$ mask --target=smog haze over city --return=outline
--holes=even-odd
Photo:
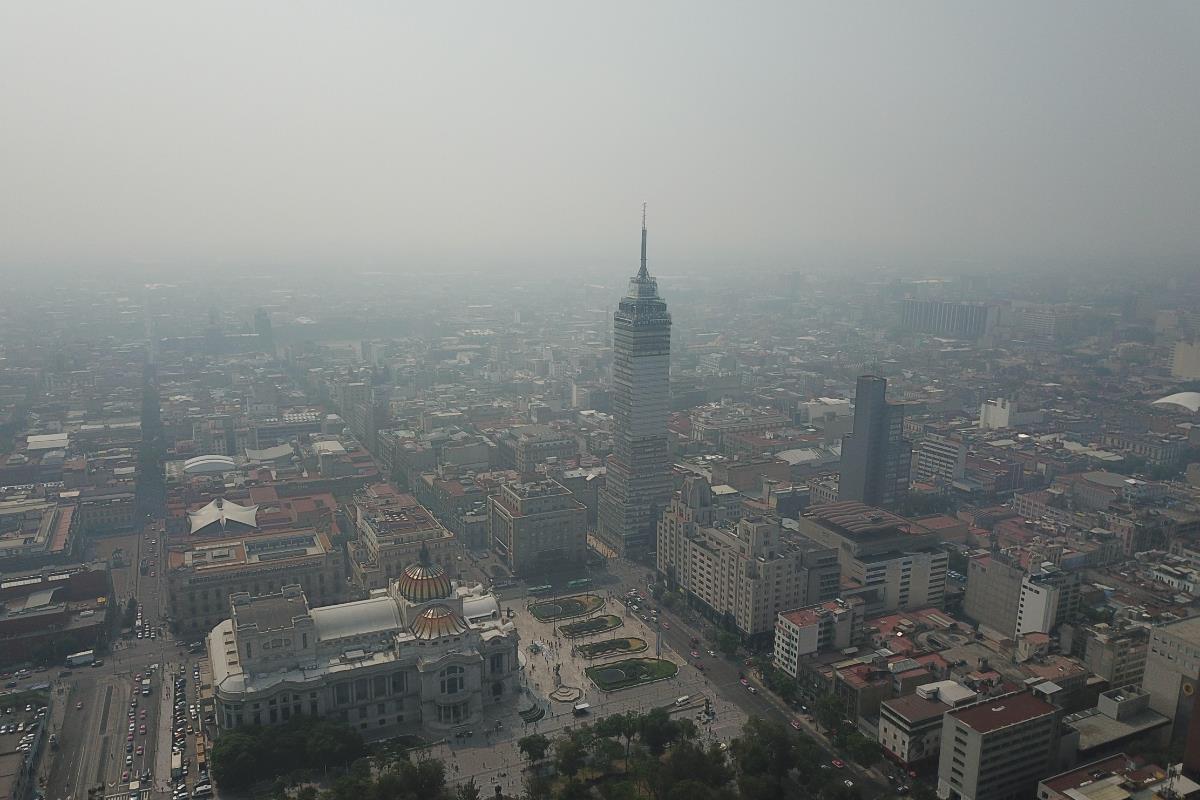
[[[484,270],[582,275],[627,267],[629,229],[643,200],[650,200],[657,262],[666,273],[782,268],[868,270],[884,266],[933,271],[1191,266],[1200,250],[1195,219],[1200,203],[1200,106],[1193,82],[1200,66],[1200,11],[1191,3],[795,3],[516,3],[12,3],[0,10],[2,84],[0,267],[7,273],[32,268],[88,274],[107,269],[158,271]]]
[[[0,11],[0,800],[1200,800],[1200,6],[1195,3],[1039,2],[41,2],[10,0]]]

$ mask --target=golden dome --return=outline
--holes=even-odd
[[[429,640],[462,633],[468,629],[467,623],[450,608],[444,605],[438,604],[426,608],[414,621],[412,625],[412,632],[417,638]]]
[[[414,564],[407,567],[397,581],[399,591],[406,598],[415,604],[448,597],[452,590],[451,584],[443,569],[435,564]]]

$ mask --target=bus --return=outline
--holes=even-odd
[[[529,588],[528,594],[533,595],[546,595],[553,591],[553,586],[549,585],[537,586]]]
[[[593,580],[589,578],[582,578],[574,580],[568,582],[567,587],[569,589],[580,589],[589,587]]]
[[[66,661],[66,665],[70,667],[82,666],[93,663],[95,659],[95,655],[94,650],[86,650],[67,656]]]

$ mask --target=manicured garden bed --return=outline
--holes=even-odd
[[[549,622],[582,616],[600,609],[603,605],[603,601],[599,596],[591,594],[579,594],[535,603],[529,607],[530,613],[541,622]]]
[[[647,644],[644,639],[630,637],[632,638],[617,638],[577,645],[577,652],[582,656],[589,659],[593,659],[616,654],[629,654],[641,652],[647,649]]]
[[[569,639],[592,635],[615,629],[623,624],[621,619],[613,615],[598,615],[583,621],[563,625],[559,629],[562,634]]]
[[[631,687],[675,676],[679,667],[673,662],[664,659],[646,658],[633,658],[590,667],[584,671],[598,688],[604,691],[612,691]]]

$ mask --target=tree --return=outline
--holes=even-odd
[[[524,754],[531,764],[540,761],[545,758],[550,746],[550,741],[546,736],[539,734],[532,734],[521,738],[518,742],[518,750]]]
[[[814,705],[814,716],[819,725],[827,731],[838,726],[844,715],[844,708],[842,702],[834,695],[830,693],[825,693],[818,698]]]
[[[559,772],[569,777],[575,776],[585,764],[586,750],[577,737],[573,735],[559,737],[555,742],[556,765]]]
[[[721,631],[717,637],[717,642],[718,648],[724,655],[731,656],[735,654],[739,645],[739,641],[737,636],[727,631]]]
[[[530,771],[525,774],[524,785],[523,800],[551,800],[553,794],[551,781],[537,771]]]
[[[457,800],[481,800],[481,794],[473,776],[465,783],[461,784],[458,788],[455,796]]]

